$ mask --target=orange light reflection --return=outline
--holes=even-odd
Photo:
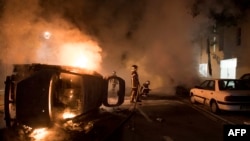
[[[76,116],[74,113],[69,112],[65,112],[64,114],[63,112],[63,119],[72,118]]]
[[[38,141],[44,139],[48,133],[48,132],[47,128],[39,128],[37,129],[33,129],[35,130],[31,133],[30,137],[32,137],[36,140],[34,141]]]

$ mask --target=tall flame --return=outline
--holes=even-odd
[[[47,36],[46,40],[38,50],[38,54],[37,58],[38,63],[43,63],[47,64],[60,65],[70,66],[82,68],[89,70],[95,70],[95,71],[99,69],[102,60],[101,53],[101,48],[99,47],[97,43],[91,40],[84,42],[61,42],[56,44],[52,44],[50,43],[54,41],[53,39],[49,39],[49,34],[46,34]]]
[[[83,68],[91,70],[96,70],[100,67],[101,59],[102,59],[101,56],[100,51],[101,53],[101,48],[96,44],[94,42],[88,41],[90,42],[80,43],[67,43],[62,45],[60,50],[59,59],[61,63],[61,64],[71,66]]]

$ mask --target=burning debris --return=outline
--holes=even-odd
[[[71,120],[69,121],[67,121],[64,125],[65,128],[71,131],[75,131],[87,133],[91,130],[92,130],[94,125],[94,121],[90,121],[86,123],[81,122],[77,123],[73,123],[73,121]]]
[[[119,89],[116,91],[119,98],[117,103],[114,105],[108,103],[108,88],[111,78],[104,78],[99,74],[95,72],[90,72],[83,69],[73,67],[39,64],[21,64],[19,65],[14,65],[13,75],[7,77],[5,83],[5,116],[6,126],[9,128],[15,128],[17,127],[22,129],[23,135],[27,135],[30,137],[38,139],[46,135],[50,134],[51,127],[55,126],[66,132],[74,132],[88,133],[93,129],[96,123],[106,118],[110,118],[112,116],[97,112],[102,104],[109,107],[119,106],[123,103],[125,92],[125,84],[123,79],[118,77],[112,77],[112,79],[116,79],[119,83]]]

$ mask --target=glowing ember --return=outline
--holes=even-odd
[[[74,113],[66,112],[64,113],[63,114],[63,119],[72,118],[76,116]]]
[[[34,138],[36,141],[44,139],[48,133],[48,132],[47,128],[40,128],[36,129],[31,133],[30,137]]]

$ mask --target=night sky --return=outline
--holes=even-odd
[[[105,76],[110,75],[114,69],[120,77],[125,79],[129,88],[130,84],[130,66],[134,64],[139,66],[139,75],[141,83],[147,80],[151,80],[151,88],[155,91],[160,91],[164,93],[172,94],[174,86],[181,85],[192,86],[196,81],[198,77],[197,70],[200,50],[195,43],[197,35],[202,33],[202,29],[210,24],[206,18],[192,18],[189,8],[192,0],[52,0],[0,0],[0,24],[1,28],[0,35],[1,60],[3,64],[24,63],[44,63],[61,64],[66,57],[58,59],[63,43],[88,42],[94,42],[99,46],[93,50],[102,58],[98,62],[101,66],[96,70]],[[49,45],[47,52],[40,49],[45,45],[42,33],[47,30],[52,33],[50,41],[45,42]],[[39,60],[37,56],[46,54],[47,60]]]

